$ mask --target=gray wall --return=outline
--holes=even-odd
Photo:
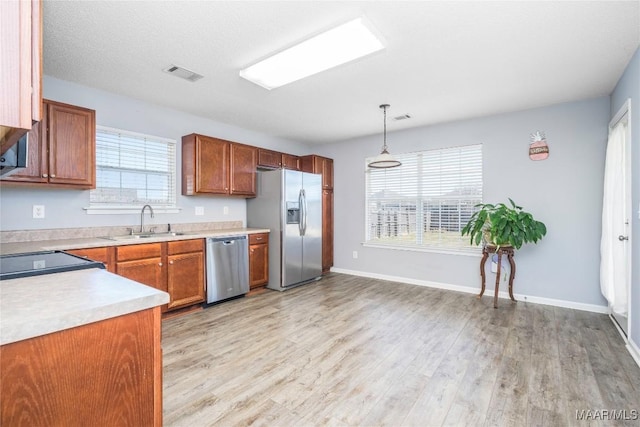
[[[44,76],[44,98],[90,108],[96,110],[96,123],[101,125],[156,136],[180,140],[183,135],[195,132],[294,154],[307,154],[311,152],[310,148],[302,144],[272,137],[185,113],[51,77]],[[140,222],[138,214],[87,215],[83,208],[89,206],[89,191],[44,189],[21,187],[10,187],[3,185],[0,189],[0,230],[17,230],[119,225],[134,225]],[[186,197],[178,195],[177,205],[183,210],[178,214],[156,214],[154,219],[146,219],[146,224],[186,223],[193,222],[246,220],[246,200],[227,197],[196,196]],[[34,204],[45,205],[45,219],[32,219],[32,208]],[[180,193],[180,146],[178,144],[178,173],[177,186]],[[195,216],[195,206],[204,207],[205,216]],[[229,215],[223,215],[225,205],[229,210]]]
[[[631,340],[640,348],[640,225],[640,107],[640,47],[635,53],[611,96],[611,109],[610,116],[613,117],[627,99],[631,97],[631,122],[632,140],[631,144],[632,166],[632,209],[633,213],[632,220],[632,235],[630,240],[632,245],[632,286],[630,298],[633,309],[631,315],[631,326],[630,330]]]
[[[489,202],[507,201],[508,196],[547,225],[548,235],[536,245],[526,245],[516,253],[517,274],[514,286],[516,293],[540,297],[602,306],[607,305],[599,290],[599,248],[604,159],[610,108],[609,97],[593,99],[530,110],[388,133],[388,144],[392,154],[452,146],[483,143],[484,201]],[[318,152],[334,158],[335,192],[335,268],[480,289],[479,256],[467,256],[363,247],[365,229],[364,220],[365,157],[375,155],[380,149],[383,135],[375,135],[316,148]],[[550,149],[549,159],[542,161],[531,161],[528,156],[530,134],[537,130],[545,131]],[[352,251],[358,251],[359,257],[353,260]]]

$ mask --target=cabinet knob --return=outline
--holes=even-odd
[[[163,266],[163,263],[161,262],[157,264],[161,267]]]
[[[47,178],[48,176],[48,174],[42,174],[43,179],[44,178]]]
[[[172,261],[171,259],[169,262],[170,265],[173,265],[174,263],[173,259]]]
[[[55,174],[51,174],[51,177],[54,178],[57,176]]]

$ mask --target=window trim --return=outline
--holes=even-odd
[[[368,247],[380,249],[386,249],[416,252],[436,253],[440,254],[470,256],[475,257],[481,255],[481,247],[473,245],[459,248],[445,247],[434,245],[427,245],[407,244],[403,242],[383,243],[367,240],[370,226],[368,204],[369,199],[368,190],[368,176],[369,170],[366,166],[371,159],[372,158],[365,158],[365,167],[364,212],[365,218],[363,226],[364,236],[364,240],[360,243],[364,247]],[[481,169],[484,165],[482,143],[478,142],[468,144],[428,149],[397,154],[396,157],[415,153],[422,153],[430,151],[438,151],[465,147],[480,146],[480,153]],[[482,177],[481,181],[482,187],[482,193],[484,193],[484,173],[482,172]],[[484,200],[482,196],[480,200]]]
[[[179,213],[183,210],[178,205],[178,169],[178,142],[174,139],[125,130],[101,125],[96,125],[96,136],[99,130],[114,133],[121,133],[135,137],[147,138],[173,145],[174,153],[174,161],[172,177],[174,190],[173,195],[173,204],[169,205],[159,205],[151,204],[155,213]],[[83,208],[87,214],[109,215],[139,213],[144,204],[92,204],[89,200],[89,206]],[[96,160],[96,170],[98,167]]]

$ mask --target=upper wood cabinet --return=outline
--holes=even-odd
[[[252,197],[256,197],[256,178],[257,156],[258,150],[256,147],[235,143],[230,144],[231,157],[230,162],[231,184],[230,195],[242,195]]]
[[[42,121],[36,123],[29,133],[28,142],[28,164],[26,168],[3,179],[8,182],[55,185],[61,187],[89,189],[95,188],[95,153],[96,149],[95,136],[95,111],[89,109],[47,100],[43,100],[43,107],[44,114]]]
[[[333,189],[333,161],[332,159],[316,155],[301,156],[301,170],[307,172],[322,174],[322,189]]]
[[[0,76],[1,93],[0,98],[0,153],[3,153],[21,137],[32,128],[33,122],[41,120],[42,80],[42,5],[40,0],[30,1],[0,1]]]
[[[257,148],[220,139],[196,134],[191,134],[182,137],[182,195],[206,194],[217,195],[238,195],[248,197],[255,197],[255,173],[257,162]]]
[[[284,168],[294,170],[300,170],[300,159],[298,156],[260,148],[258,150],[258,167],[273,169]]]

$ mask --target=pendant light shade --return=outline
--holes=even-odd
[[[381,169],[397,167],[402,163],[394,159],[388,151],[386,141],[386,110],[389,106],[389,104],[383,104],[379,106],[384,112],[384,122],[383,141],[383,145],[381,153],[371,162],[368,165],[368,167],[373,168],[379,168]]]

